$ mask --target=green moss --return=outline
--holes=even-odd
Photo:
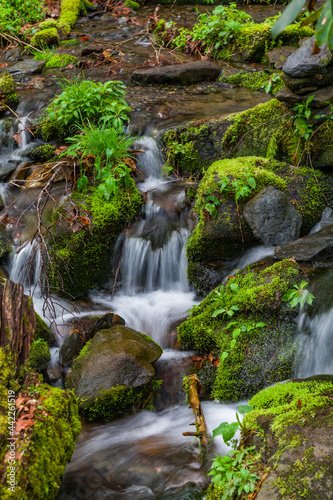
[[[34,336],[34,340],[38,340],[41,339],[45,341],[50,345],[54,342],[54,336],[51,330],[42,318],[36,313],[35,312],[36,318],[36,326]]]
[[[31,44],[36,47],[43,47],[47,46],[50,47],[54,46],[58,46],[60,42],[59,36],[57,32],[56,28],[47,28],[49,29],[44,29],[35,33],[31,40]]]
[[[260,416],[272,416],[270,428],[278,437],[287,427],[297,424],[300,425],[317,425],[314,416],[317,409],[331,406],[331,396],[333,392],[333,382],[328,382],[312,380],[303,382],[289,382],[266,388],[254,396],[248,403],[255,409],[244,417],[246,424],[254,428],[257,427],[257,418]],[[301,406],[297,403],[301,400]]]
[[[9,429],[8,424],[7,418],[8,412],[8,391],[10,382],[15,376],[16,367],[14,363],[11,355],[6,348],[0,348],[0,463],[2,463],[5,454],[7,450],[7,448],[3,446],[6,441]]]
[[[18,106],[19,102],[19,98],[17,94],[15,93],[13,93],[8,95],[3,99],[3,103],[10,107],[10,108],[14,109]]]
[[[46,368],[48,362],[51,358],[49,349],[48,344],[45,340],[39,339],[32,342],[30,349],[29,364],[31,368],[40,371]]]
[[[51,28],[57,28],[58,26],[58,22],[53,19],[48,19],[39,24],[38,29],[39,27],[39,31]]]
[[[88,355],[90,351],[91,339],[84,345],[84,346],[81,350],[77,357],[75,359],[74,364],[74,366],[76,361],[81,359]]]
[[[295,348],[294,339],[297,327],[293,319],[296,313],[288,309],[281,312],[280,298],[292,285],[300,280],[298,266],[290,259],[275,264],[258,272],[253,266],[249,272],[239,272],[224,285],[209,294],[198,307],[194,308],[188,319],[178,327],[178,338],[183,347],[216,354],[229,350],[229,356],[219,365],[213,389],[213,396],[219,399],[235,401],[254,393],[266,385],[284,379],[290,375]],[[230,310],[232,306],[237,306],[238,310],[232,319],[222,314],[212,318],[214,311],[223,309]],[[236,328],[243,329],[234,349],[230,350],[230,343],[232,339],[232,331]],[[236,322],[232,327],[228,326],[230,322]],[[238,292],[233,291],[236,285]],[[256,326],[264,322],[264,326]]]
[[[54,156],[56,148],[53,146],[48,144],[44,144],[33,149],[32,151],[29,155],[32,160],[37,161],[43,162],[49,160]]]
[[[9,95],[11,94],[15,94],[16,86],[15,82],[13,78],[8,72],[4,72],[0,77],[0,97],[4,97]]]
[[[54,229],[55,235],[54,249],[58,258],[58,267],[63,277],[65,291],[74,296],[82,295],[95,286],[107,279],[111,270],[110,256],[112,251],[112,246],[123,228],[135,217],[139,214],[142,204],[141,194],[135,187],[134,181],[131,181],[129,190],[121,189],[117,197],[107,201],[99,197],[96,189],[92,189],[88,195],[72,194],[75,202],[91,215],[92,223],[90,227],[74,234],[70,229]],[[51,282],[55,289],[60,289],[58,276],[55,272],[51,278]],[[55,211],[54,218],[55,222],[63,212],[61,207]]]
[[[160,19],[156,24],[155,27],[153,31],[154,34],[158,34],[159,32],[163,31],[165,27],[165,23],[166,23],[164,19]]]
[[[79,409],[83,416],[89,421],[97,421],[95,420],[107,421],[111,420],[117,416],[128,412],[142,397],[142,390],[134,389],[122,385],[101,392],[98,396],[90,400],[84,399],[79,400]]]
[[[137,11],[140,7],[140,3],[136,2],[132,0],[126,0],[124,4],[124,7],[128,7],[135,11],[136,9]]]
[[[275,94],[281,90],[285,86],[283,81],[280,75],[283,75],[280,73],[276,73],[272,72],[270,73],[263,71],[257,71],[259,72],[245,73],[239,73],[235,75],[227,76],[223,76],[219,79],[224,83],[226,83],[239,85],[245,88],[249,88],[255,90],[260,90],[264,91],[265,85],[272,81],[271,86],[269,93]]]
[[[303,39],[312,37],[314,33],[314,29],[310,26],[300,27],[299,24],[292,24],[287,26],[279,36],[277,40],[278,45],[289,46],[299,47],[299,42]]]
[[[72,63],[76,63],[78,59],[75,56],[66,54],[64,55],[55,55],[50,58],[46,64],[46,68],[60,68],[68,65]]]
[[[62,29],[64,33],[69,34],[71,30],[78,18],[80,13],[86,13],[88,9],[92,9],[93,7],[91,3],[85,0],[62,0],[61,5],[61,11],[58,23],[58,26]]]
[[[70,391],[64,391],[58,388],[51,388],[46,385],[39,385],[36,389],[39,398],[44,398],[35,412],[35,422],[32,429],[25,438],[16,440],[17,451],[22,453],[22,458],[16,463],[16,488],[14,496],[10,493],[6,486],[0,486],[0,495],[3,500],[18,498],[22,500],[34,499],[39,500],[55,500],[60,486],[65,468],[74,450],[75,442],[81,428],[76,400],[74,394]]]

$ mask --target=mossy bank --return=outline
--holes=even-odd
[[[117,237],[130,221],[139,215],[142,204],[141,194],[136,188],[132,179],[129,189],[121,188],[117,196],[108,201],[98,196],[97,190],[93,189],[85,194],[73,193],[71,198],[77,211],[77,217],[85,217],[84,221],[89,221],[86,226],[81,225],[74,227],[69,225],[66,218],[73,207],[69,201],[65,201],[63,205],[56,209],[53,217],[54,225],[52,230],[54,238],[51,242],[53,252],[53,263],[57,265],[62,277],[62,284],[57,272],[50,268],[52,287],[60,293],[66,293],[76,297],[82,295],[95,286],[107,280],[110,275],[112,249]]]

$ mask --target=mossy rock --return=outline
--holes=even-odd
[[[73,64],[77,62],[78,58],[72,55],[66,54],[62,55],[55,55],[50,58],[47,62],[45,67],[48,68],[59,68],[67,66],[70,64]]]
[[[35,147],[29,154],[30,158],[34,161],[41,162],[45,162],[49,160],[54,156],[56,148],[54,146],[47,144],[43,144],[43,145]]]
[[[268,102],[260,104],[243,112],[233,113],[225,117],[207,120],[191,122],[184,126],[178,127],[164,134],[161,139],[168,164],[174,168],[178,165],[180,175],[201,175],[214,161],[223,158],[246,156],[259,156],[287,162],[292,165],[310,165],[308,156],[304,155],[305,145],[305,139],[299,140],[292,126],[292,119],[293,115],[289,108],[275,98]],[[313,136],[308,146],[311,157],[311,163],[314,168],[333,167],[333,122],[328,119]],[[191,154],[187,155],[190,147]],[[183,151],[183,145],[187,148]],[[185,145],[190,142],[190,146]]]
[[[16,368],[16,363],[14,363],[10,352],[6,349],[0,347],[0,463],[2,463],[5,454],[7,450],[6,443],[7,445],[7,438],[9,430],[7,417],[8,415],[8,390],[10,386],[10,381],[15,378]],[[1,491],[1,485],[0,487],[0,493]]]
[[[240,271],[225,284],[212,292],[193,310],[188,319],[178,327],[178,338],[183,347],[203,352],[219,353],[228,352],[228,356],[220,364],[217,370],[217,376],[213,386],[213,397],[227,401],[236,401],[253,394],[265,386],[285,379],[290,376],[296,348],[297,325],[294,321],[297,313],[288,306],[281,302],[281,298],[288,289],[301,280],[301,274],[296,263],[291,260],[285,260],[262,269],[254,264],[247,270]],[[233,329],[242,329],[234,348],[230,349]],[[216,311],[229,310],[236,305],[233,316],[229,317],[222,312],[216,315]]]
[[[49,346],[53,344],[55,340],[54,336],[51,330],[42,318],[36,313],[36,324],[34,336],[34,340],[38,340],[40,339],[46,341]]]
[[[48,362],[51,358],[49,349],[48,344],[45,340],[39,339],[32,342],[30,349],[29,362],[29,366],[39,372],[43,370],[47,367]]]
[[[81,13],[86,14],[88,10],[93,10],[96,8],[89,1],[85,0],[62,0],[61,5],[61,9],[60,16],[58,21],[58,25],[61,30],[67,35],[69,35],[71,30],[78,18]]]
[[[162,354],[162,350],[151,338],[122,325],[117,325],[107,329],[99,331],[86,345],[75,360],[71,372],[66,379],[66,386],[73,389],[80,402],[80,412],[89,420],[110,420],[117,415],[128,412],[133,405],[138,405],[149,388],[149,383],[154,379],[155,371],[152,365]]]
[[[285,85],[282,79],[282,73],[262,71],[256,71],[258,72],[245,73],[247,72],[242,72],[228,76],[229,75],[223,75],[220,79],[221,82],[230,84],[234,85],[238,85],[245,88],[249,88],[255,90],[259,90],[263,91],[267,88],[269,93],[276,95]]]
[[[40,23],[38,27],[40,31],[51,28],[57,28],[58,26],[58,24],[56,20],[52,19],[46,19],[46,20]]]
[[[281,162],[264,158],[252,157],[240,157],[240,158],[221,160],[215,163],[208,169],[199,185],[194,209],[200,219],[187,245],[187,254],[189,263],[188,274],[190,281],[199,288],[202,288],[197,267],[215,261],[233,259],[239,252],[252,246],[257,242],[250,228],[243,218],[243,206],[266,186],[273,186],[277,189],[287,194],[290,201],[302,216],[303,220],[301,230],[302,234],[307,234],[314,224],[319,221],[326,204],[324,195],[329,193],[331,189],[331,183],[329,178],[318,170],[315,177],[312,169],[305,167],[297,168]],[[220,192],[219,182],[224,176],[228,177],[230,183],[236,180],[246,181],[249,175],[256,180],[256,185],[247,198],[239,198],[237,208],[233,191],[226,194]],[[216,215],[212,216],[207,210],[206,206],[212,196],[216,199]]]
[[[132,0],[126,0],[124,4],[124,7],[128,7],[135,11],[139,9],[140,7],[140,3],[136,2]]]
[[[71,227],[62,223],[62,215],[66,216],[66,209],[72,210],[72,205],[66,200],[63,205],[56,209],[53,218],[55,223],[52,230],[54,236],[53,247],[55,254],[52,261],[57,264],[63,280],[63,288],[60,284],[59,276],[55,270],[51,270],[51,286],[60,293],[66,296],[70,295],[76,297],[84,295],[87,291],[104,282],[110,277],[111,269],[111,258],[113,245],[120,233],[132,219],[139,215],[142,204],[142,198],[140,193],[136,188],[132,179],[129,189],[121,188],[117,196],[107,201],[99,196],[96,189],[92,189],[88,194],[71,193],[72,200],[82,212],[82,215],[88,214],[92,223],[85,229],[74,232]]]
[[[15,94],[16,89],[16,85],[14,79],[7,71],[0,76],[0,97],[4,97],[9,95],[11,94]]]
[[[48,385],[40,384],[34,387],[30,385],[21,392],[29,391],[35,398],[39,398],[38,407],[34,414],[34,423],[24,434],[24,438],[19,438],[15,441],[17,450],[22,454],[15,466],[15,479],[16,483],[15,492],[10,491],[6,483],[10,480],[6,478],[8,463],[3,462],[3,468],[0,472],[1,479],[0,492],[1,499],[6,500],[16,499],[25,500],[35,499],[40,500],[52,500],[56,499],[66,465],[70,461],[81,426],[78,414],[78,406],[74,394],[70,391],[64,391],[59,388],[52,388]]]
[[[41,48],[48,46],[46,47],[58,46],[60,42],[59,36],[56,28],[52,27],[50,28],[41,30],[34,34],[34,35],[31,40],[31,45]]]
[[[298,500],[305,499],[326,499],[331,498],[331,486],[333,479],[333,466],[330,437],[332,433],[333,423],[333,407],[332,403],[333,389],[332,381],[308,379],[304,381],[297,381],[284,383],[265,389],[254,396],[248,403],[255,409],[245,416],[245,424],[252,429],[252,436],[247,444],[255,444],[265,464],[271,466],[258,494],[258,500],[264,500],[268,498],[275,500],[292,497]]]

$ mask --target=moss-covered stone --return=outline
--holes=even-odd
[[[46,368],[48,362],[51,358],[49,349],[48,344],[45,340],[39,339],[32,342],[30,349],[29,362],[30,367],[35,370],[39,372]]]
[[[259,71],[258,72],[246,73],[238,73],[233,75],[227,76],[223,76],[219,79],[224,83],[235,85],[240,85],[241,87],[248,88],[255,90],[265,91],[274,95],[285,86],[282,77],[282,73]]]
[[[77,62],[78,58],[72,55],[66,54],[64,55],[55,55],[50,58],[47,62],[45,67],[48,68],[59,68],[73,64]]]
[[[150,384],[154,380],[155,372],[152,364],[162,355],[162,350],[151,338],[122,325],[117,325],[107,329],[101,330],[88,342],[74,362],[71,372],[67,378],[66,385],[74,390],[79,399],[80,412],[89,420],[110,420],[120,414],[128,412],[132,406],[141,404],[144,394],[149,400]]]
[[[11,94],[15,94],[16,89],[16,85],[14,80],[12,76],[9,73],[5,72],[0,77],[0,97],[5,97]]]
[[[93,189],[85,195],[76,193],[71,195],[74,202],[84,214],[89,214],[92,223],[86,228],[75,232],[67,225],[62,222],[62,216],[66,216],[67,200],[62,207],[57,208],[54,214],[55,225],[52,231],[55,237],[53,246],[56,262],[63,279],[64,289],[69,295],[77,297],[82,295],[95,286],[107,280],[110,275],[111,268],[110,257],[112,253],[112,246],[123,228],[140,213],[142,202],[141,194],[135,187],[134,181],[131,181],[129,189],[122,188],[119,192],[117,198],[113,198],[108,201],[99,197],[97,190]],[[51,270],[51,283],[55,290],[61,289],[58,275],[55,270]]]
[[[140,3],[137,2],[132,0],[126,0],[124,4],[124,7],[128,7],[135,11],[139,9],[140,7]]]
[[[49,29],[44,29],[35,33],[31,40],[31,44],[36,47],[40,47],[42,48],[46,46],[48,46],[47,47],[58,46],[60,42],[59,36],[56,28],[47,28]]]
[[[48,345],[52,345],[55,341],[54,336],[51,330],[42,318],[36,313],[36,326],[34,336],[34,340],[42,339],[48,343]]]
[[[29,154],[30,158],[35,161],[44,162],[49,160],[54,156],[56,148],[53,146],[49,144],[44,144],[33,149]]]
[[[93,5],[87,0],[62,0],[61,5],[61,10],[59,19],[58,24],[59,28],[61,28],[65,34],[69,34],[71,30],[78,18],[80,13],[87,13],[87,9],[94,9]]]
[[[217,161],[208,169],[199,185],[194,210],[198,216],[198,222],[187,244],[188,268],[188,276],[190,280],[198,289],[202,289],[202,270],[196,267],[218,261],[232,259],[241,251],[252,246],[257,242],[250,228],[243,218],[243,206],[266,186],[272,186],[286,193],[291,202],[302,216],[303,220],[301,230],[302,234],[307,234],[314,224],[320,220],[322,212],[326,205],[325,195],[329,195],[332,186],[329,178],[320,171],[315,172],[316,178],[312,169],[305,167],[297,168],[275,160],[255,157],[242,157]],[[247,197],[239,199],[236,206],[234,190],[226,194],[220,192],[220,181],[225,176],[229,179],[229,183],[239,179],[246,184],[248,176],[255,178],[256,184]],[[216,209],[216,214],[210,214],[207,207],[210,203],[215,203]]]
[[[218,399],[235,401],[255,393],[266,385],[289,378],[296,346],[294,340],[297,329],[294,319],[297,313],[285,305],[281,305],[281,297],[290,288],[301,279],[298,267],[292,260],[285,260],[264,269],[257,269],[253,264],[249,269],[239,272],[224,285],[209,294],[198,307],[194,308],[188,319],[178,327],[178,339],[184,347],[200,351],[218,353],[228,352],[226,359],[219,365],[212,395]],[[236,345],[232,350],[230,344],[233,337],[233,329],[241,329]],[[230,311],[235,307],[233,315],[229,317],[223,310]],[[222,312],[216,315],[216,311]]]
[[[292,497],[298,500],[303,499],[328,499],[331,495],[332,474],[333,466],[330,440],[333,424],[333,407],[332,403],[333,389],[332,381],[319,380],[314,378],[303,381],[294,381],[267,388],[254,396],[249,403],[255,409],[245,416],[245,425],[252,430],[250,439],[256,446],[263,462],[271,467],[260,489],[258,496],[259,500],[269,498],[273,500]]]
[[[15,475],[16,485],[14,494],[8,488],[6,475],[8,462],[4,462],[1,474],[0,496],[4,500],[18,499],[23,500],[29,500],[33,498],[37,500],[55,500],[59,489],[65,468],[74,450],[75,442],[80,430],[80,421],[78,417],[78,409],[76,400],[72,392],[41,384],[36,387],[30,386],[21,392],[27,391],[34,398],[38,398],[38,406],[34,413],[34,421],[22,435],[16,439],[16,451],[21,454],[21,458],[15,464]]]
[[[15,377],[16,367],[16,363],[12,359],[11,355],[7,349],[0,348],[0,463],[2,463],[5,454],[8,448],[5,445],[9,430],[8,421],[8,401],[9,395],[12,396],[12,393],[8,393],[10,382]]]
[[[40,23],[38,27],[40,31],[51,28],[57,28],[58,26],[58,24],[56,20],[52,19],[46,19],[46,20]]]

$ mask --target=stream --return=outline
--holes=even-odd
[[[192,120],[224,115],[252,107],[271,98],[263,93],[224,86],[217,81],[182,88],[157,86],[149,89],[132,85],[128,79],[131,71],[154,53],[142,37],[123,45],[124,58],[127,63],[122,73],[111,78],[122,79],[128,86],[128,101],[132,109],[130,131],[138,137],[135,147],[145,151],[138,158],[139,169],[144,175],[144,181],[138,183],[138,188],[148,196],[139,220],[119,236],[114,254],[109,256],[116,270],[122,250],[121,269],[115,293],[112,299],[113,280],[91,291],[89,295],[75,302],[78,317],[104,313],[111,310],[124,318],[127,326],[151,336],[165,350],[155,366],[157,378],[164,381],[155,398],[155,411],[142,411],[115,420],[107,424],[84,424],[71,461],[66,469],[57,500],[122,500],[198,500],[210,481],[201,462],[198,442],[182,435],[193,421],[192,412],[185,403],[182,382],[184,376],[195,372],[193,352],[177,351],[176,328],[187,316],[189,310],[202,300],[189,285],[187,277],[186,242],[196,222],[184,209],[185,189],[188,184],[181,179],[169,179],[162,176],[163,158],[156,141],[158,135],[172,126]],[[22,80],[22,100],[16,112],[22,121],[9,117],[0,121],[0,196],[6,213],[15,221],[40,191],[36,188],[21,190],[5,182],[16,168],[27,161],[25,150],[37,142],[25,128],[60,87],[54,79],[58,71],[48,70],[43,77],[43,87],[39,92],[23,89],[26,80]],[[326,270],[321,277],[324,306],[318,308],[310,319],[304,312],[299,315],[301,360],[296,373],[301,377],[324,373],[333,374],[333,349],[331,340],[333,332],[333,303],[326,298],[331,292],[332,270]],[[27,293],[32,289],[35,309],[42,316],[43,304],[37,285],[40,265],[37,252],[32,271],[25,264],[34,252],[34,246],[28,242],[35,232],[36,216],[34,209],[29,209],[22,218],[16,234],[10,219],[7,226],[12,239],[13,251],[2,272],[12,280],[23,283]],[[139,10],[139,28],[114,19],[106,14],[92,22],[84,17],[76,26],[76,37],[92,35],[97,39],[109,40],[130,38],[142,28],[143,20],[154,8],[144,7]],[[212,401],[203,401],[203,409],[210,432],[223,421],[234,422],[237,404],[227,405]],[[59,305],[56,322],[58,326],[57,347],[51,348],[50,368],[57,370],[60,346],[69,334],[73,320],[72,313],[64,313]],[[226,275],[249,264],[273,255],[274,248],[260,245],[234,259]],[[169,19],[190,24],[196,15],[189,6],[178,7]],[[274,13],[272,7],[245,6],[254,18],[262,19]],[[109,79],[104,69],[85,70],[85,78]],[[214,441],[214,452],[226,453],[228,449],[221,438]],[[4,133],[10,121],[11,135],[20,134],[19,145]],[[58,185],[52,193],[56,201],[63,195],[63,185]],[[88,43],[77,41],[72,54],[78,54]],[[62,379],[55,376],[53,385],[62,386]],[[54,205],[49,201],[47,218],[51,213]],[[64,76],[71,77],[76,73],[69,69]],[[221,68],[231,65],[221,62]],[[161,16],[167,11],[162,6]],[[207,8],[199,5],[200,12]]]

